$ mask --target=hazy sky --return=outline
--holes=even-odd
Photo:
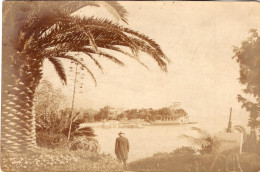
[[[75,106],[80,107],[92,107],[97,109],[106,105],[125,108],[138,108],[147,107],[158,108],[169,105],[173,102],[179,101],[190,116],[195,116],[203,118],[210,117],[213,121],[221,116],[227,118],[229,113],[229,108],[233,106],[233,114],[234,118],[239,120],[246,116],[236,99],[238,93],[241,93],[242,86],[238,83],[239,71],[238,65],[233,58],[233,45],[240,46],[241,42],[249,36],[248,30],[252,28],[260,29],[260,5],[256,2],[160,2],[151,2],[139,1],[129,2],[121,1],[120,3],[129,11],[129,28],[133,29],[147,35],[158,43],[166,54],[172,61],[169,65],[167,74],[161,71],[154,61],[148,56],[141,54],[139,55],[150,68],[150,72],[145,68],[134,61],[121,55],[117,56],[126,63],[126,67],[123,68],[99,57],[104,68],[104,75],[92,64],[88,63],[89,67],[92,68],[97,78],[98,84],[96,88],[93,82],[87,77],[82,91],[86,93],[76,95]],[[87,7],[78,12],[82,15],[93,15],[101,17],[109,17],[109,15],[105,10]],[[57,87],[61,86],[59,80],[52,67],[46,62],[44,70],[45,77],[54,82]],[[65,94],[71,97],[72,93],[72,86],[62,87]]]

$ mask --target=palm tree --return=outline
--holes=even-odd
[[[248,135],[247,134],[245,127],[244,127],[240,125],[235,125],[234,127],[233,125],[233,130],[239,133],[242,133],[244,138]]]
[[[81,66],[81,68],[88,72],[96,84],[95,77],[91,70],[78,57],[72,54],[79,53],[83,53],[93,60],[102,72],[102,67],[97,59],[99,56],[107,58],[122,66],[125,64],[122,61],[113,55],[113,52],[119,52],[136,60],[146,67],[147,66],[138,59],[138,52],[142,51],[154,58],[163,71],[167,71],[166,65],[169,61],[162,51],[158,44],[146,36],[130,29],[105,19],[89,18],[84,18],[70,15],[75,11],[87,5],[106,7],[114,16],[127,23],[126,14],[126,10],[116,2],[103,2],[103,3],[93,1],[71,2],[39,2],[41,1],[21,2],[18,1],[14,2],[3,2],[3,54],[2,107],[1,146],[3,151],[20,152],[34,149],[36,145],[35,131],[34,96],[35,90],[42,77],[43,60],[47,59],[53,64],[62,82],[66,84],[66,79],[65,70],[62,64],[62,59],[67,59]]]
[[[218,152],[219,142],[215,137],[206,131],[200,128],[196,127],[192,127],[191,129],[195,131],[199,134],[199,137],[196,137],[184,134],[179,137],[181,137],[188,140],[189,141],[193,144],[198,145],[202,148],[200,148],[200,153],[216,153]]]

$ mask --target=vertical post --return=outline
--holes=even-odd
[[[72,103],[70,117],[70,123],[68,137],[68,144],[69,142],[71,133],[71,129],[72,123],[73,122],[72,119],[73,119],[72,116],[74,105],[75,94],[76,86],[77,77],[78,71],[77,73],[78,69],[78,63],[76,63],[76,71],[74,81],[74,87],[73,92]]]
[[[242,153],[243,145],[243,141],[244,137],[243,139],[243,134],[241,134],[240,146],[240,150],[239,153],[241,154]]]
[[[231,133],[232,127],[231,114],[232,116],[232,106],[230,109],[230,113],[228,125],[227,132],[230,133]]]

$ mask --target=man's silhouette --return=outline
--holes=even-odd
[[[128,158],[129,146],[129,142],[127,138],[123,136],[125,134],[121,132],[117,134],[120,136],[116,139],[115,148],[115,153],[119,161],[124,163],[125,169],[127,166],[127,162],[126,162]]]

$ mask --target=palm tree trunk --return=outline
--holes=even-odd
[[[21,57],[17,56],[13,57],[9,56],[11,54],[6,52],[6,47],[3,47],[3,56],[7,54],[7,60],[3,63],[2,88],[2,103],[1,126],[1,147],[2,151],[7,152],[13,152],[22,153],[26,151],[34,149],[36,146],[35,118],[33,101],[35,89],[39,82],[41,75],[36,76],[37,72],[39,75],[40,68],[32,70],[32,69],[22,63],[19,63]],[[33,67],[37,67],[36,63]],[[29,60],[28,63],[32,63]],[[35,77],[31,77],[34,75]]]
[[[3,96],[2,111],[1,121],[2,121],[1,135],[2,139],[2,147],[3,151],[19,152],[34,148],[36,146],[35,125],[35,115],[33,112],[33,106],[31,90],[29,88],[25,88],[23,83],[18,84],[20,85],[9,85],[9,89],[5,91],[5,95]]]

